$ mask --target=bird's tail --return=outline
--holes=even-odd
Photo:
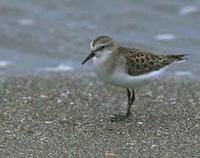
[[[188,59],[187,56],[190,54],[180,54],[176,55],[167,55],[168,58],[175,61],[184,61]]]

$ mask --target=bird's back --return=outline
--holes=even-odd
[[[185,54],[175,55],[160,55],[154,54],[150,52],[143,50],[139,49],[122,47],[118,47],[118,52],[120,52],[120,55],[124,56],[126,60],[126,69],[128,74],[133,76],[147,73],[161,69],[177,61],[184,60]]]

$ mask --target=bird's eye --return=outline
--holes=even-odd
[[[106,46],[101,46],[101,50],[103,50],[105,47]]]

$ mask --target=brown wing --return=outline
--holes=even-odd
[[[183,60],[183,56],[185,55],[158,55],[150,53],[150,52],[138,49],[135,49],[120,47],[122,53],[125,54],[127,65],[126,69],[127,69],[128,74],[133,75],[133,76],[136,75],[144,74],[153,71],[158,70],[174,62],[174,61]]]

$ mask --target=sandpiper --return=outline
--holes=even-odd
[[[151,53],[151,52],[140,49],[134,48],[129,48],[117,45],[110,36],[99,36],[90,43],[91,52],[82,63],[82,64],[86,63],[89,59],[93,58],[93,62],[96,72],[101,79],[106,82],[114,85],[126,88],[127,90],[128,101],[126,113],[120,113],[111,115],[111,120],[114,121],[123,120],[127,118],[130,114],[131,105],[132,105],[135,99],[135,89],[147,83],[152,80],[161,75],[164,71],[170,64],[179,62],[185,60],[187,54],[169,55],[159,55]]]

